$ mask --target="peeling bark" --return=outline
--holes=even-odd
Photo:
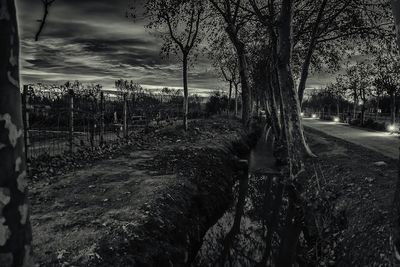
[[[302,173],[303,169],[303,156],[306,154],[313,155],[305,141],[300,116],[300,105],[291,70],[290,61],[292,49],[291,35],[291,31],[293,11],[293,0],[282,0],[278,31],[279,35],[277,65],[278,79],[280,91],[281,103],[282,129],[287,154],[287,167],[282,168],[282,175],[285,179],[285,187],[288,194],[289,202],[286,218],[285,232],[282,237],[279,250],[279,255],[277,261],[277,266],[281,267],[294,266],[297,248],[297,244],[301,230],[303,218],[301,193],[297,187],[298,179]]]
[[[283,115],[285,119],[285,128],[288,147],[297,158],[301,158],[302,155],[314,156],[307,144],[305,140],[300,114],[301,114],[299,101],[294,84],[290,63],[292,45],[291,42],[292,0],[284,0],[282,4],[282,11],[280,21],[279,33],[278,60],[277,69],[283,106]]]
[[[27,201],[26,161],[24,149],[23,127],[21,101],[21,95],[19,85],[19,39],[15,4],[13,0],[0,0],[0,29],[1,33],[0,38],[0,142],[2,145],[0,149],[0,195],[0,266],[8,267],[33,266],[33,262],[31,256],[31,229],[29,219],[29,213]]]

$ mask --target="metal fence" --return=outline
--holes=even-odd
[[[126,138],[144,128],[158,123],[172,123],[182,116],[183,97],[175,95],[157,95],[146,92],[127,93],[121,92],[110,92],[98,90],[84,93],[70,89],[53,88],[44,90],[35,88],[31,86],[24,86],[22,96],[23,101],[24,127],[27,159],[32,159],[45,154],[52,156],[61,154],[67,151],[75,152],[81,148],[86,147],[94,148],[111,141]],[[190,117],[198,117],[203,113],[199,99],[190,98]]]

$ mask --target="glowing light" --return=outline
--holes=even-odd
[[[333,121],[334,119],[334,122],[340,122],[340,121],[339,117],[334,117]]]
[[[317,118],[317,115],[316,114],[312,114],[312,118],[315,118],[313,119]]]
[[[393,125],[390,125],[387,127],[388,131],[393,132],[397,131],[396,130],[396,126],[392,124]]]
[[[302,111],[301,113],[301,117],[304,117],[304,113]]]

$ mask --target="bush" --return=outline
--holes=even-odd
[[[374,130],[380,131],[384,131],[386,130],[386,126],[385,123],[383,123],[377,122],[370,118],[364,121],[364,125],[361,125],[361,121],[358,119],[352,120],[350,121],[350,125],[352,125],[357,126]]]
[[[228,99],[226,95],[221,95],[221,93],[217,91],[212,94],[206,104],[206,113],[210,115],[214,115],[217,114],[221,115],[222,112],[227,109],[228,105]]]

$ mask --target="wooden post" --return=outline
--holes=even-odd
[[[74,128],[74,93],[73,89],[69,89],[69,150],[72,154],[73,150],[73,142],[74,136],[73,138]]]
[[[104,92],[101,92],[100,95],[100,144],[101,146],[104,142]]]
[[[123,137],[126,138],[127,138],[128,134],[127,123],[127,95],[128,94],[124,93],[123,98]]]
[[[96,116],[95,108],[95,104],[96,100],[94,96],[91,102],[90,108],[90,112],[91,116],[90,117],[88,120],[89,131],[90,137],[90,141],[91,146],[92,150],[94,147],[95,129],[95,114]]]
[[[22,104],[22,108],[23,112],[22,116],[24,129],[25,152],[25,155],[27,161],[28,159],[29,139],[29,114],[28,105],[29,107],[28,98],[28,90],[29,86],[28,85],[24,85],[23,87]]]

